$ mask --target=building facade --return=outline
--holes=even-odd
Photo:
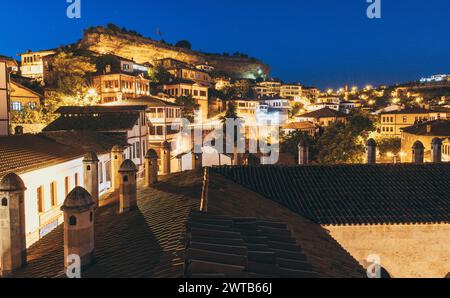
[[[150,96],[150,81],[144,78],[142,74],[135,75],[124,73],[109,73],[100,75],[94,76],[92,80],[95,87],[101,99],[101,103],[118,102],[143,96]]]
[[[11,84],[10,107],[11,111],[21,111],[26,108],[33,110],[40,106],[43,96],[40,94],[13,80],[12,79]]]
[[[37,51],[35,52],[29,51],[26,53],[20,54],[21,60],[21,66],[20,68],[22,76],[34,79],[38,81],[45,81],[45,71],[44,60],[43,58],[54,54],[57,52],[54,50],[44,50],[42,51]]]
[[[201,113],[202,119],[208,119],[208,86],[203,84],[197,83],[193,81],[179,81],[181,82],[176,82],[169,84],[163,85],[163,91],[170,96],[175,98],[183,96],[191,96],[195,101],[198,106]]]
[[[448,119],[448,111],[440,111],[430,110],[419,108],[413,108],[411,109],[405,109],[397,111],[383,112],[380,113],[380,120],[381,124],[380,131],[381,135],[389,137],[402,137],[402,129],[423,122],[441,119]]]

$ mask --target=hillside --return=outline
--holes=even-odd
[[[255,79],[263,75],[268,75],[269,71],[269,66],[258,60],[253,58],[238,57],[204,53],[196,51],[180,48],[134,34],[128,32],[113,30],[103,27],[96,27],[85,31],[83,39],[79,42],[79,46],[86,49],[103,54],[114,54],[129,59],[133,59],[138,63],[142,63],[149,62],[154,64],[156,60],[166,58],[173,58],[191,64],[201,64],[207,62],[216,68],[216,71],[224,72],[234,78],[242,78]]]

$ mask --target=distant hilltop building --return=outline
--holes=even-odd
[[[422,78],[421,77],[420,82],[424,83],[435,82],[439,82],[450,81],[450,75],[444,74],[437,74],[439,75],[434,75],[430,77]]]

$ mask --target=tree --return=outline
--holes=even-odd
[[[74,56],[73,53],[67,52],[61,52],[55,56],[52,62],[52,73],[53,81],[60,92],[70,96],[74,96],[88,89],[88,83],[87,76],[89,73],[93,73],[97,71],[96,66],[92,63],[91,63],[89,58],[81,56]]]
[[[377,140],[377,146],[382,156],[390,152],[394,155],[398,155],[400,153],[401,149],[401,138],[395,137],[384,137]]]
[[[304,105],[300,103],[296,103],[289,112],[289,118],[292,118],[296,116],[300,111],[301,110],[303,109]]]
[[[318,162],[325,164],[356,163],[362,162],[364,158],[365,147],[365,143],[370,132],[374,130],[374,126],[373,123],[367,115],[359,112],[354,112],[349,118],[346,123],[335,123],[328,127],[318,141],[317,146],[319,150],[318,157]]]
[[[236,121],[237,120],[241,118],[238,116],[236,107],[234,103],[235,102],[229,101],[227,107],[227,111],[226,109],[225,115],[220,118],[222,125],[222,129],[224,136],[226,136],[227,130],[227,121],[228,119]],[[236,124],[233,128],[234,130],[233,135],[234,133],[234,140],[225,139],[225,145],[232,142],[233,142],[234,147],[237,143],[238,139],[238,128]]]
[[[194,111],[200,107],[196,104],[194,100],[191,96],[181,96],[176,99],[175,103],[181,106],[182,117],[188,119],[191,123],[194,122]]]
[[[311,160],[315,160],[317,156],[318,152],[317,147],[317,140],[312,137],[304,132],[296,130],[286,135],[284,134],[280,134],[280,149],[282,153],[287,153],[294,157],[298,163],[298,146],[301,140],[306,140],[309,146],[309,155]]]
[[[178,41],[175,45],[177,47],[191,50],[192,48],[192,47],[191,43],[187,40],[182,40]]]
[[[156,66],[149,69],[148,74],[149,80],[153,83],[161,84],[165,84],[169,83],[173,81],[173,76],[162,66]]]
[[[237,81],[233,84],[224,88],[223,93],[226,98],[226,99],[241,98],[249,98],[253,96],[253,91],[249,82],[250,81],[244,80],[241,80]]]
[[[73,105],[78,106],[93,105],[99,103],[99,97],[89,84],[88,75],[97,71],[95,64],[91,63],[90,58],[82,56],[77,56],[70,52],[61,52],[55,56],[52,62],[52,78],[51,85],[55,88],[46,99],[42,112],[48,114],[46,119],[52,120],[54,117],[53,113],[61,106]]]

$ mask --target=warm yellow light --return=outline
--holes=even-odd
[[[97,96],[98,95],[96,89],[92,88],[88,90],[88,95],[93,96]]]
[[[391,152],[387,152],[387,156],[389,157],[393,157],[395,155]]]
[[[404,157],[407,155],[405,152],[401,152],[400,151],[399,156]]]
[[[393,98],[392,101],[393,104],[396,104],[400,102],[400,99],[398,98]]]

